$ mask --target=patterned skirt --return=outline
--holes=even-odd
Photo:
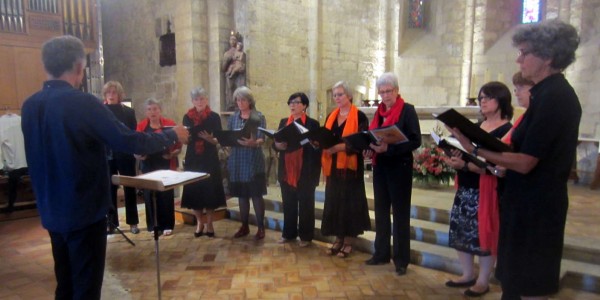
[[[478,224],[479,190],[474,188],[465,188],[459,186],[455,196],[454,203],[451,212],[450,219],[449,242],[449,246],[459,251],[479,256],[488,256],[492,254],[488,251],[485,251],[480,248]]]

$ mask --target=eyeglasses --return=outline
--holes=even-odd
[[[292,100],[294,101],[290,101],[289,100],[288,105],[293,105],[302,104],[302,101],[298,100]]]
[[[491,100],[495,98],[488,96],[483,95],[485,96],[480,96],[476,99],[480,102],[484,102],[485,99],[486,102]]]
[[[528,55],[533,53],[533,51],[529,50],[519,50],[518,53],[518,58],[523,58],[527,56]]]
[[[341,97],[345,95],[344,93],[335,93],[334,95],[333,93],[333,98]]]
[[[379,95],[382,95],[389,94],[393,93],[394,89],[391,89],[387,90],[382,90],[378,91]]]

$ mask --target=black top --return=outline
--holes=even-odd
[[[199,132],[204,131],[211,133],[222,130],[221,121],[219,115],[212,111],[207,118],[199,126],[194,126],[193,122],[186,113],[183,118],[182,124],[190,128],[190,137],[187,148],[185,157],[184,166],[185,170],[194,171],[211,172],[216,169],[220,169],[220,162],[218,156],[217,146],[206,141],[203,143],[204,151],[202,154],[196,154],[195,147],[196,141],[202,140],[198,135]]]
[[[497,276],[502,282],[504,289],[524,295],[544,295],[556,293],[558,289],[564,234],[568,204],[567,180],[575,157],[578,136],[578,132],[582,111],[577,95],[562,74],[556,74],[548,77],[535,85],[530,91],[531,95],[529,107],[519,125],[512,134],[512,144],[515,151],[533,156],[539,159],[537,164],[527,175],[508,170],[506,177],[504,193],[502,197],[501,222],[498,257]]]
[[[321,149],[316,149],[309,143],[307,143],[302,146],[303,151],[302,160],[302,165],[301,174],[298,183],[298,187],[309,186],[317,186],[320,178],[321,164]],[[278,180],[283,183],[285,176],[285,164],[284,153],[295,150],[280,151],[274,148],[275,150],[280,152],[278,167]],[[298,122],[309,130],[317,130],[320,126],[318,121],[307,116],[305,125],[299,120],[295,120]],[[279,129],[280,129],[286,126],[288,118],[284,118],[280,120]]]
[[[479,184],[480,174],[472,172],[466,172],[461,170],[457,170],[457,174],[458,180],[459,185],[466,188],[472,188],[479,189]],[[508,122],[501,126],[491,131],[490,134],[496,138],[501,139],[512,127],[512,123]],[[478,123],[479,128],[481,125],[481,123]]]
[[[129,128],[136,131],[137,121],[135,116],[135,112],[133,109],[122,104],[106,104],[106,107],[114,114],[116,118]],[[112,159],[128,158],[132,158],[132,160],[134,155],[121,152],[112,152]]]
[[[381,163],[384,164],[389,161],[394,160],[413,160],[413,150],[414,150],[421,146],[422,140],[418,116],[413,105],[405,103],[399,119],[395,125],[405,134],[409,141],[408,142],[394,145],[390,144],[386,152],[377,154],[377,164]],[[382,126],[384,119],[380,117],[380,123],[378,127]]]

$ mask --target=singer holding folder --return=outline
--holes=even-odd
[[[536,83],[530,90],[530,104],[522,120],[512,133],[511,142],[514,152],[496,152],[479,148],[457,130],[450,129],[466,150],[506,168],[505,186],[501,201],[500,230],[496,276],[501,282],[503,293],[502,299],[547,299],[559,290],[560,271],[568,203],[567,183],[575,155],[582,109],[576,93],[562,73],[575,59],[575,52],[579,44],[577,30],[571,25],[558,20],[549,20],[538,23],[523,25],[516,30],[512,38],[513,44],[519,51],[516,60],[524,77]]]
[[[166,236],[171,235],[175,224],[174,197],[174,190],[160,191],[144,190],[144,198],[146,213],[147,230],[152,231],[155,225]],[[135,155],[140,161],[140,168],[142,173],[147,173],[158,170],[176,170],[178,166],[177,156],[181,151],[182,144],[178,143],[162,151],[146,155]],[[146,118],[138,123],[136,130],[140,132],[151,133],[162,132],[165,126],[176,126],[175,122],[170,119],[162,117],[161,103],[157,100],[153,98],[148,98],[145,103],[146,111]],[[156,212],[154,210],[152,197],[156,197]],[[157,224],[154,224],[154,217],[155,213],[157,217]]]
[[[265,205],[263,197],[267,192],[266,185],[265,160],[261,146],[264,142],[264,134],[258,131],[258,127],[266,128],[266,120],[263,114],[256,110],[254,96],[249,88],[243,86],[237,88],[233,94],[238,109],[228,120],[228,130],[248,129],[251,133],[250,137],[238,140],[240,146],[232,147],[230,156],[228,157],[227,166],[229,174],[229,192],[231,197],[238,197],[242,224],[239,230],[235,233],[234,238],[240,238],[249,234],[249,219],[250,199],[252,199],[256,217],[256,224],[258,229],[255,235],[255,240],[262,240],[265,236],[265,227],[264,223]]]
[[[486,169],[462,158],[468,154],[453,149],[453,155],[447,164],[457,170],[457,187],[450,216],[449,246],[456,250],[462,270],[461,276],[444,284],[449,287],[469,288],[463,292],[467,297],[479,297],[489,292],[489,281],[496,260],[499,229],[498,178]],[[483,85],[479,91],[478,98],[481,114],[485,119],[476,125],[498,139],[505,135],[512,127],[510,120],[513,115],[512,98],[509,88],[501,82],[490,82]],[[479,260],[479,273],[475,274],[474,261],[476,255]]]
[[[278,177],[281,188],[283,204],[284,222],[280,243],[288,242],[300,237],[299,246],[303,247],[308,246],[314,237],[315,215],[315,190],[320,178],[321,158],[321,150],[314,148],[308,140],[292,145],[275,140],[273,148],[279,152]],[[299,92],[291,95],[287,102],[291,113],[289,117],[280,120],[279,129],[286,127],[294,122],[298,122],[309,130],[317,130],[320,126],[318,121],[307,116],[305,111],[309,105],[309,99],[306,94]]]
[[[374,129],[389,126],[396,126],[408,137],[408,142],[397,144],[388,144],[383,141],[377,144],[370,144],[371,150],[364,151],[367,157],[372,157],[373,173],[373,183],[375,202],[375,212],[376,234],[374,246],[375,250],[373,257],[366,261],[366,265],[377,265],[390,263],[390,257],[394,262],[397,275],[401,276],[405,274],[410,260],[410,213],[411,203],[413,158],[412,151],[418,148],[421,144],[421,133],[418,117],[414,106],[408,103],[400,96],[397,76],[392,73],[383,73],[375,83],[382,102],[378,107],[372,120],[369,129]],[[393,213],[393,224],[390,219],[390,206]],[[393,248],[391,247],[390,239],[393,235]]]
[[[336,237],[332,247],[327,250],[327,254],[345,258],[352,252],[352,243],[358,235],[363,234],[365,230],[370,230],[370,219],[368,213],[368,207],[364,182],[364,165],[362,153],[349,149],[343,141],[331,147],[323,150],[321,162],[323,173],[326,178],[325,198],[321,230],[322,235],[332,235]],[[340,138],[368,128],[368,117],[352,104],[352,93],[345,81],[341,81],[332,86],[333,98],[337,106],[327,117],[325,127],[332,131],[334,135]]]

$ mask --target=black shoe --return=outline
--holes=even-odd
[[[388,261],[382,260],[380,260],[374,257],[373,257],[366,261],[365,260],[366,265],[380,265],[387,264],[389,263],[389,259]]]
[[[466,282],[455,282],[451,280],[447,281],[445,284],[445,286],[450,287],[470,287],[476,284],[476,279],[474,279]]]
[[[203,236],[204,233],[201,231],[199,232],[194,232],[194,237],[198,238],[199,237]]]
[[[214,232],[208,232],[207,230],[206,235],[207,237],[212,238],[216,235],[215,234]]]
[[[484,295],[489,292],[489,287],[482,292],[476,292],[470,289],[465,290],[464,295],[468,297],[480,297]]]
[[[406,274],[407,272],[407,268],[405,267],[396,267],[396,273],[398,276],[402,276]]]

